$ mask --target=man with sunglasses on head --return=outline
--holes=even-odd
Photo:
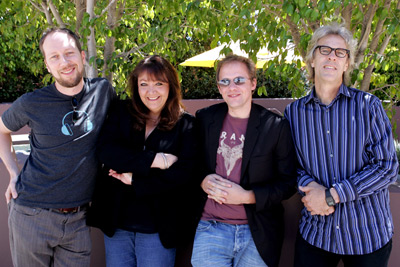
[[[85,57],[77,36],[71,30],[58,28],[46,31],[40,41],[39,45],[47,69],[55,79],[55,83],[40,89],[25,94],[16,100],[0,119],[0,155],[10,175],[10,182],[5,194],[9,209],[9,233],[13,266],[89,266],[91,247],[90,232],[86,224],[86,210],[91,200],[95,177],[99,166],[95,156],[95,143],[111,102],[115,97],[114,89],[107,80],[99,78],[91,79],[83,78]],[[26,125],[30,126],[30,140],[31,152],[20,172],[13,148],[10,134]]]
[[[235,55],[229,55],[218,63],[216,76],[219,91],[225,102],[199,110],[195,115],[199,125],[200,142],[202,151],[201,160],[201,184],[202,194],[201,219],[197,227],[191,261],[194,267],[237,266],[278,266],[283,238],[283,208],[281,202],[294,194],[295,190],[296,168],[296,157],[288,122],[280,116],[252,102],[252,95],[257,85],[255,65],[250,59]]]
[[[304,205],[296,242],[295,267],[334,267],[342,260],[345,266],[373,267],[380,266],[387,266],[392,246],[393,224],[389,203],[388,186],[395,181],[397,176],[398,166],[390,122],[378,98],[368,93],[347,87],[344,83],[346,77],[353,68],[356,44],[351,33],[344,27],[337,24],[333,24],[317,29],[309,43],[306,60],[310,81],[315,84],[310,94],[292,103],[286,108],[285,115],[289,120],[299,162],[298,177],[298,185]]]

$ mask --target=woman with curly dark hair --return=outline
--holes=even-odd
[[[106,122],[101,135],[98,150],[99,160],[104,164],[103,173],[99,178],[88,220],[89,224],[101,228],[105,235],[106,258],[107,266],[174,266],[176,247],[194,234],[195,221],[192,215],[193,204],[190,200],[194,194],[196,153],[196,142],[194,126],[194,117],[185,112],[181,100],[181,91],[177,73],[173,66],[161,56],[150,56],[139,63],[129,76],[130,100],[121,102],[113,108]]]

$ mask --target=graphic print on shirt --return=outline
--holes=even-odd
[[[236,137],[235,133],[233,133],[227,142],[233,144],[233,146],[232,147],[225,143],[225,141],[227,137],[227,133],[223,130],[220,137],[220,144],[218,148],[217,153],[221,155],[224,159],[224,167],[225,165],[227,175],[229,176],[237,161],[242,158],[244,142],[245,138],[243,134],[240,137],[238,141]],[[240,142],[241,143],[237,144],[239,140]]]
[[[72,136],[74,134],[72,130],[72,127],[76,124],[81,124],[80,120],[84,120],[83,124],[83,128],[85,133],[90,132],[93,128],[93,124],[89,118],[89,114],[84,111],[80,110],[74,110],[76,111],[71,111],[65,114],[62,120],[62,124],[61,131],[64,135],[68,136]],[[73,112],[77,113],[77,117],[79,118],[77,120],[74,124],[73,119]]]

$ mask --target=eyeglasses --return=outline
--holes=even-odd
[[[232,80],[235,85],[239,85],[239,86],[244,84],[247,81],[245,80],[249,80],[248,78],[242,77],[236,77]],[[223,79],[216,82],[222,87],[226,87],[230,85],[231,81],[230,79]]]
[[[342,48],[332,48],[328,46],[323,45],[319,45],[318,47],[317,45],[314,51],[317,49],[319,49],[320,53],[323,55],[328,55],[333,51],[331,50],[335,51],[335,55],[340,58],[344,58],[348,55],[350,55],[350,50]]]
[[[74,124],[78,119],[78,112],[76,110],[78,105],[78,101],[76,97],[73,97],[71,100],[71,104],[73,108],[72,120]]]

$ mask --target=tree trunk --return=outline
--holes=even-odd
[[[87,77],[92,78],[98,77],[98,74],[96,60],[97,56],[96,43],[93,25],[89,27],[90,31],[90,34],[87,39],[88,53],[87,57],[86,58],[86,64],[85,68],[87,76]],[[87,11],[89,15],[91,20],[95,18],[94,9],[95,0],[87,0]],[[91,61],[94,63],[90,64],[90,62]]]
[[[107,36],[104,48],[104,63],[103,67],[102,76],[107,78],[111,82],[113,78],[113,73],[110,69],[112,57],[112,55],[115,50],[115,37],[111,36]],[[111,0],[107,14],[107,27],[112,31],[116,28],[118,21],[119,17],[117,11],[117,1],[113,1]]]
[[[86,11],[86,1],[84,0],[75,0],[76,14],[76,27],[75,31],[78,32],[79,32],[83,18],[84,15]]]

